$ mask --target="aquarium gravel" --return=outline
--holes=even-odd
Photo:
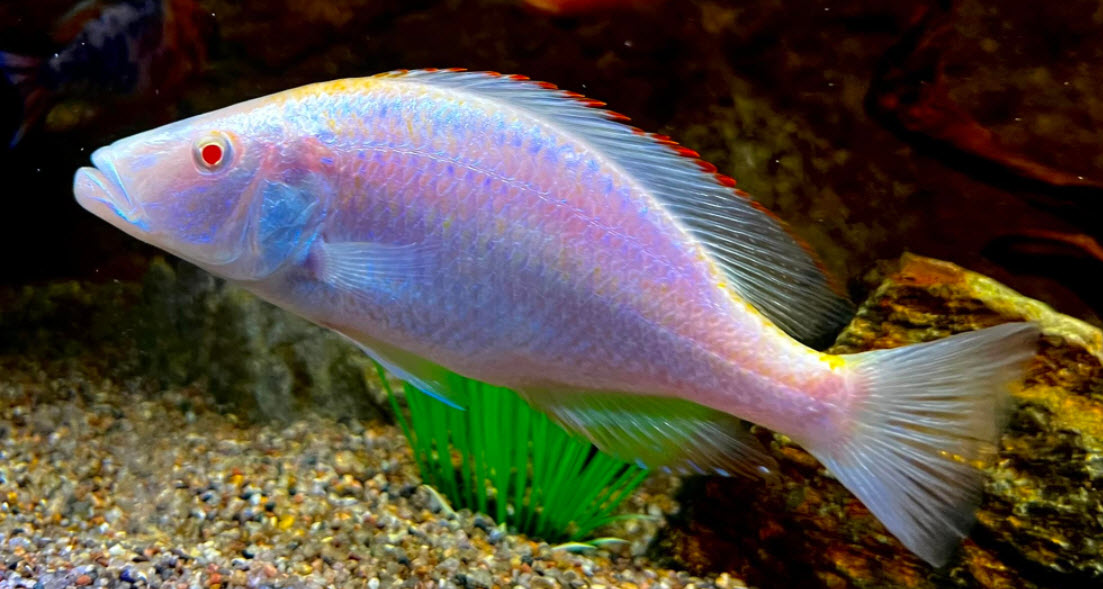
[[[164,390],[140,379],[111,381],[110,368],[72,359],[39,362],[25,357],[0,357],[0,584],[1,588],[124,587],[204,588],[255,587],[367,587],[374,588],[518,587],[731,588],[745,585],[726,574],[706,579],[659,567],[643,554],[663,515],[677,509],[668,494],[675,479],[656,475],[626,503],[625,511],[655,516],[626,522],[606,531],[627,541],[583,554],[508,533],[487,517],[442,505],[437,495],[421,484],[407,444],[398,427],[380,422],[336,421],[306,414],[290,422],[253,423],[217,410],[201,386]]]

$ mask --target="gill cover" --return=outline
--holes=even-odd
[[[92,162],[103,175],[117,184],[114,191],[124,199],[132,213],[127,220],[137,225],[126,231],[207,269],[228,270],[244,255],[250,208],[250,189],[261,163],[261,153],[250,148],[237,133],[228,129],[213,130],[211,125],[197,125],[192,118],[126,138],[98,150]],[[203,160],[204,146],[215,146],[220,157],[211,165]]]

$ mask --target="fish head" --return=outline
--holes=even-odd
[[[235,280],[261,280],[304,251],[320,222],[322,201],[315,194],[326,190],[318,185],[319,170],[301,167],[299,143],[283,136],[288,131],[246,108],[231,107],[130,136],[95,151],[91,157],[93,166],[79,169],[74,178],[74,195],[81,206],[130,235],[187,260],[215,274]]]

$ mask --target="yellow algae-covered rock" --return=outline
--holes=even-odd
[[[687,482],[682,498],[685,509],[655,549],[696,570],[731,570],[761,587],[1006,587],[1103,586],[1103,335],[1098,328],[1061,314],[986,277],[945,262],[906,254],[859,310],[831,351],[842,353],[901,346],[1012,321],[1035,321],[1045,334],[1023,386],[1015,390],[1016,409],[1001,442],[999,458],[988,468],[990,474],[976,525],[956,559],[942,570],[931,569],[901,546],[861,504],[810,457],[783,437],[759,430],[781,464],[782,477],[773,487],[735,479],[706,478]]]

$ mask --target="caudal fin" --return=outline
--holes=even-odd
[[[854,402],[848,435],[828,446],[809,449],[905,546],[936,567],[945,564],[973,523],[985,476],[979,466],[995,455],[999,436],[1011,409],[1008,387],[1023,376],[1026,364],[1036,351],[1040,331],[1031,323],[1014,323],[962,334],[934,342],[844,356],[853,371]]]
[[[17,90],[22,101],[22,114],[19,126],[9,143],[9,147],[15,146],[35,122],[44,115],[48,104],[49,93],[41,84],[41,76],[44,62],[41,58],[19,55],[10,53],[0,52],[0,75],[10,83]]]

